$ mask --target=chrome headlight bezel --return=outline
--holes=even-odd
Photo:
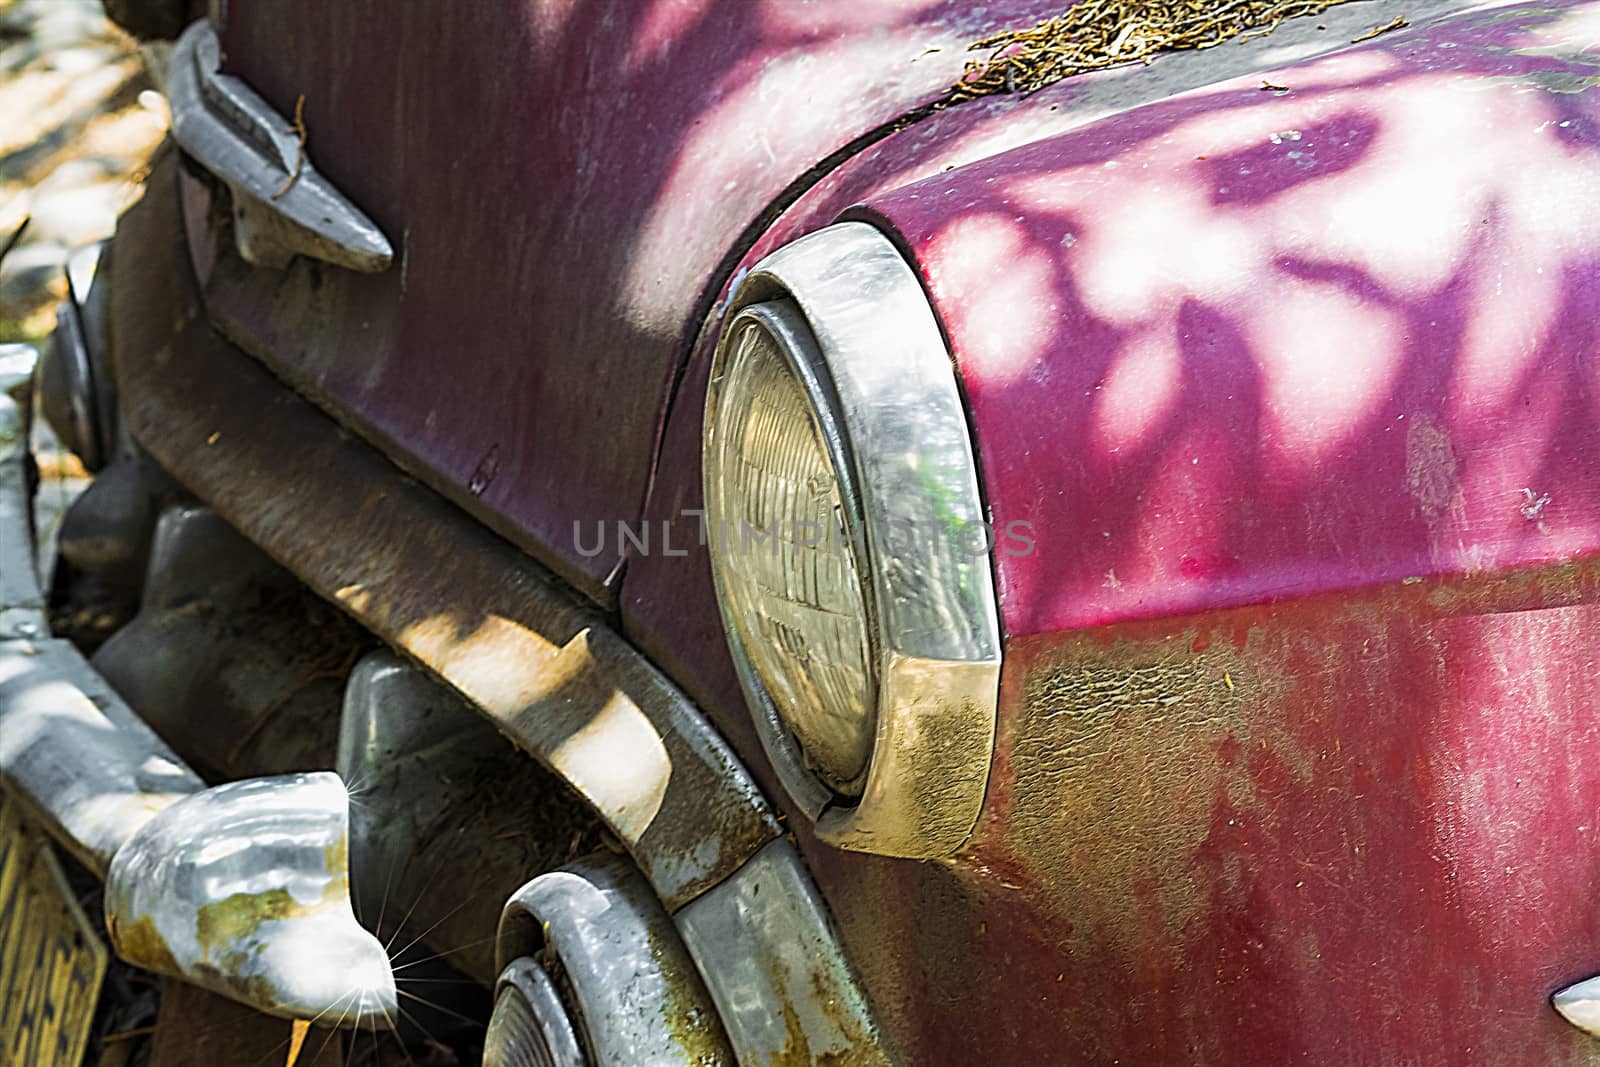
[[[864,532],[863,589],[874,646],[876,682],[872,751],[859,797],[840,796],[813,773],[753,667],[729,615],[724,573],[714,554],[727,548],[712,541],[713,568],[729,646],[763,747],[784,788],[821,839],[841,848],[912,858],[948,857],[968,840],[982,807],[993,749],[1001,648],[992,566],[984,544],[974,548],[972,529],[986,530],[966,412],[942,334],[916,274],[886,236],[867,223],[847,222],[824,228],[781,249],[757,263],[732,296],[713,366],[704,424],[705,457],[716,442],[719,393],[741,313],[758,305],[793,302],[813,343],[810,354],[790,357],[816,361],[815,376],[800,375],[814,407],[839,435],[828,447],[852,498],[847,510]],[[708,524],[714,524],[707,462]]]

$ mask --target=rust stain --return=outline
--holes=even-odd
[[[774,1055],[771,1062],[775,1067],[804,1067],[815,1062],[798,1015],[789,1001],[785,1000],[782,1007],[783,1020],[785,1029],[785,1043]]]
[[[299,903],[286,889],[278,888],[261,893],[236,893],[220,901],[202,906],[196,920],[196,938],[205,958],[209,958],[219,950],[243,951],[236,947],[254,936],[263,923],[314,914],[343,899],[344,889],[339,879],[325,887],[323,900],[311,905]]]
[[[108,932],[118,955],[130,962],[156,972],[175,976],[181,973],[180,969],[164,939],[157,930],[152,917],[144,916],[133,922],[125,924],[117,921],[116,916],[109,916],[108,921]]]
[[[695,966],[684,957],[681,946],[662,944],[652,929],[648,935],[652,956],[664,962],[662,972],[666,980],[666,994],[661,1018],[687,1062],[708,1067],[733,1063],[723,1027]]]
[[[1219,796],[1236,808],[1249,808],[1254,796],[1247,753],[1268,746],[1280,756],[1295,749],[1261,712],[1274,706],[1277,684],[1248,651],[1228,641],[1205,642],[1188,633],[1164,640],[1096,646],[1083,640],[1034,665],[1026,683],[1027,709],[1009,749],[1014,772],[1007,852],[1024,859],[1041,890],[1058,899],[1060,912],[1074,915],[1073,939],[1088,944],[1142,936],[1126,919],[1127,900],[1106,897],[1105,885],[1145,886],[1169,936],[1176,936],[1207,905],[1210,889],[1197,883],[1189,859],[1208,837]],[[1298,776],[1310,773],[1304,765],[1292,769]]]
[[[889,1061],[883,1050],[884,1044],[881,1035],[866,1032],[861,1025],[861,1016],[846,1007],[846,1000],[822,972],[814,971],[811,978],[811,996],[839,1033],[844,1035],[844,1048],[826,1050],[818,1054],[814,1062],[832,1067],[879,1067]]]
[[[797,983],[792,969],[773,950],[761,952],[758,967],[771,975],[771,986],[786,993],[781,1010],[785,1034],[784,1042],[768,1062],[775,1067],[809,1067],[816,1064],[831,1067],[882,1067],[889,1062],[881,1036],[863,1029],[860,1016],[852,1010],[847,999],[820,970],[812,970],[808,983]],[[797,1001],[812,1004],[832,1027],[828,1037],[829,1047],[814,1049],[806,1033],[806,1027],[795,1007]]]

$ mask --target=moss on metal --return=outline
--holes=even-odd
[[[1028,28],[1004,31],[973,43],[970,50],[987,52],[986,58],[969,61],[962,79],[951,90],[956,101],[1003,93],[1030,93],[1075,74],[1147,59],[1161,51],[1208,48],[1247,34],[1252,36],[1272,32],[1284,19],[1316,14],[1350,0],[1237,0],[1219,3],[1214,0],[1083,0],[1060,14]]]

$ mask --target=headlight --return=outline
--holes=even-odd
[[[875,689],[867,601],[852,537],[860,522],[846,514],[854,502],[847,492],[836,419],[830,409],[817,405],[819,359],[797,307],[782,299],[741,311],[729,328],[728,357],[719,386],[717,423],[705,459],[708,516],[713,518],[726,619],[784,724],[794,735],[808,766],[839,794],[858,796],[871,752]]]
[[[882,233],[863,223],[843,223],[799,240],[759,263],[736,294],[713,367],[707,406],[704,464],[707,526],[725,631],[766,752],[795,803],[817,822],[818,835],[842,847],[902,856],[943,856],[960,847],[972,830],[982,803],[993,743],[999,640],[987,539],[964,412],[942,337],[914,273]]]

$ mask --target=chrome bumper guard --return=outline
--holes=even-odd
[[[29,444],[31,385],[38,356],[28,346],[0,346],[0,783],[68,852],[106,880],[106,920],[114,951],[136,966],[194,983],[274,1015],[348,1025],[385,1025],[397,1015],[393,974],[384,947],[356,922],[350,901],[348,873],[348,797],[339,776],[327,773],[252,780],[209,788],[124,704],[70,642],[51,637],[35,559]]]

